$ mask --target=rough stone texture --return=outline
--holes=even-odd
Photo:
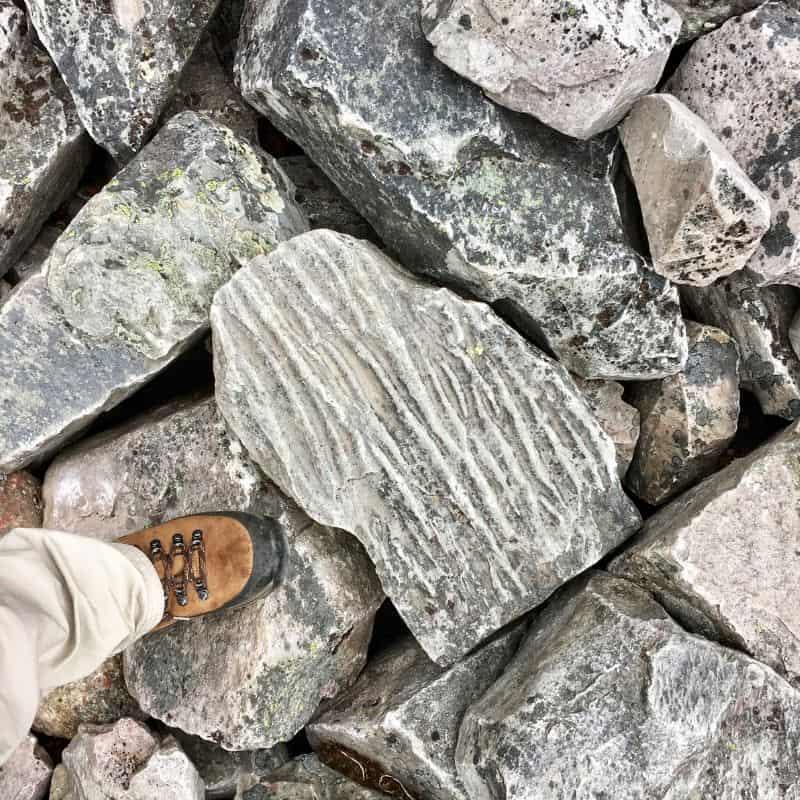
[[[16,749],[5,763],[0,766],[0,796],[5,800],[44,800],[47,796],[53,768],[50,757],[33,736],[28,736]]]
[[[254,460],[317,521],[353,532],[365,545],[389,596],[430,657],[444,665],[464,655],[485,637],[544,600],[557,587],[625,539],[637,525],[638,514],[619,487],[614,447],[593,417],[565,370],[536,350],[485,306],[418,282],[373,245],[328,231],[313,231],[280,246],[268,259],[257,259],[216,295],[212,311],[217,398],[221,411]]]
[[[41,700],[33,726],[35,731],[56,737],[70,739],[76,735],[80,724],[104,725],[110,724],[123,717],[145,718],[138,705],[125,688],[121,656],[113,656],[105,661],[98,669],[85,678],[59,687],[48,692]]]
[[[740,379],[742,387],[756,396],[764,413],[781,416],[790,419],[800,415],[800,361],[791,348],[789,336],[791,322],[800,304],[800,292],[794,287],[782,286],[756,287],[747,270],[722,279],[708,287],[682,287],[681,294],[688,315],[699,321],[722,329],[736,340],[740,353]]]
[[[51,250],[62,233],[63,229],[48,223],[42,229],[34,241],[17,261],[8,274],[10,279],[18,284],[31,277],[41,274]]]
[[[0,279],[0,303],[2,303],[11,292],[12,288],[11,284],[8,281]]]
[[[663,0],[591,0],[580,3],[555,0],[534,3],[503,0],[422,0],[422,26],[439,59],[461,75],[481,86],[491,99],[511,109],[535,116],[547,125],[570,136],[586,140],[618,123],[638,98],[655,88],[681,27],[681,17]]]
[[[705,123],[672,95],[656,94],[640,99],[619,128],[640,202],[655,271],[677,283],[708,285],[723,276],[743,268],[758,247],[761,239],[770,226],[770,207],[768,202]]]
[[[116,0],[100,3],[95,0],[26,0],[34,27],[56,64],[74,99],[81,121],[93,139],[118,159],[126,162],[145,144],[150,132],[176,88],[181,71],[189,59],[217,5],[218,0],[172,0],[168,4],[149,0]]]
[[[237,794],[237,800],[386,800],[386,793],[362,787],[321,763],[315,755],[303,755],[278,770],[271,776],[257,785]]]
[[[449,668],[443,668],[430,661],[416,642],[410,637],[397,643],[371,661],[354,686],[306,728],[309,741],[322,758],[361,783],[370,782],[374,788],[389,791],[399,785],[411,796],[442,800],[470,800],[456,773],[454,757],[459,728],[466,707],[479,698],[500,674],[516,648],[523,632],[522,625]]]
[[[79,121],[72,99],[45,52],[33,44],[24,12],[9,0],[0,0],[0,276],[10,269],[35,238],[44,221],[74,190],[89,157],[89,141]]]
[[[49,454],[104,411],[120,402],[195,342],[208,327],[208,308],[214,293],[240,265],[257,254],[268,252],[278,241],[306,229],[306,220],[288,197],[289,182],[270,158],[251,148],[231,131],[189,111],[173,119],[138,157],[82,209],[53,247],[45,276],[28,280],[0,308],[0,360],[6,372],[0,386],[0,470],[10,471]]]
[[[0,471],[0,536],[13,528],[20,527],[37,528],[42,526],[43,505],[42,500],[42,489],[40,481],[28,472],[18,472],[5,475]]]
[[[638,409],[629,404],[622,399],[624,387],[615,381],[585,380],[577,376],[572,376],[577,386],[583,395],[601,427],[611,439],[616,449],[618,473],[621,480],[623,479],[629,467],[640,433],[640,417]]]
[[[405,0],[303,0],[291,3],[268,0],[248,5],[243,20],[236,70],[245,98],[264,113],[318,164],[409,268],[469,291],[484,301],[502,301],[530,335],[556,353],[570,370],[586,377],[649,379],[678,371],[686,358],[685,337],[673,287],[650,271],[626,241],[609,172],[611,136],[585,144],[562,136],[531,119],[503,110],[437,60],[421,31],[418,6]]]
[[[667,85],[667,89],[701,117],[721,140],[756,185],[769,198],[772,214],[771,227],[747,266],[761,283],[787,283],[800,286],[800,246],[797,239],[800,226],[800,95],[795,89],[800,79],[800,11],[785,3],[768,2],[750,13],[735,18],[695,43]]]
[[[761,4],[765,0],[667,0],[668,4],[672,6],[683,18],[683,25],[679,41],[685,41],[696,38],[709,32],[723,23],[729,18],[743,14]]]
[[[632,547],[612,563],[611,570],[644,585],[687,628],[752,654],[800,686],[800,612],[796,601],[800,587],[797,535],[800,525],[800,423],[794,422],[787,430],[743,459],[739,459],[697,486],[650,519]]]
[[[245,4],[245,0],[220,0],[217,11],[208,26],[208,31],[211,37],[216,51],[221,62],[227,71],[232,72],[237,48],[241,19]]]
[[[658,381],[638,383],[632,386],[629,400],[641,413],[641,431],[634,457],[627,475],[627,487],[650,505],[659,505],[715,470],[737,430],[740,400],[739,385],[739,353],[735,341],[719,329],[687,321],[689,356],[684,372]]]
[[[465,713],[456,756],[460,774],[473,800],[586,800],[603,797],[627,800],[654,798],[737,800],[741,798],[794,798],[800,788],[800,695],[776,673],[748,657],[684,632],[647,593],[627,581],[596,573],[587,580],[577,581],[554,599],[533,623],[530,633],[502,677]]]

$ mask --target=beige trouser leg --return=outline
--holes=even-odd
[[[88,675],[112,654],[120,651],[157,625],[163,614],[163,595],[160,581],[147,556],[132,546],[106,543],[68,533],[46,530],[16,528],[0,538],[0,765],[7,759],[31,727],[42,692]]]

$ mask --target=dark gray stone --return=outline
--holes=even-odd
[[[666,0],[683,18],[683,24],[679,41],[684,42],[706,34],[732,17],[738,16],[752,10],[765,0]]]

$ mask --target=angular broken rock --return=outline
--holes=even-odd
[[[800,94],[795,90],[800,78],[800,10],[788,3],[768,2],[748,14],[734,18],[693,45],[666,88],[706,122],[769,201],[771,206],[771,226],[747,266],[761,284],[786,283],[800,286],[800,150],[797,146],[797,119],[800,112]]]
[[[63,233],[64,229],[48,223],[43,227],[34,241],[17,261],[8,274],[9,278],[17,285],[27,279],[41,273],[56,241]]]
[[[554,0],[532,3],[515,0],[456,0],[452,2],[422,0],[422,26],[439,59],[461,75],[479,85],[495,101],[514,110],[533,115],[550,127],[576,138],[587,139],[616,125],[638,98],[656,87],[681,26],[681,17],[663,0],[592,0],[578,4]]]
[[[0,536],[13,528],[21,527],[30,528],[38,528],[42,526],[43,505],[42,500],[42,487],[40,481],[29,473],[24,471],[5,475],[0,471]]]
[[[686,321],[690,354],[684,370],[677,375],[655,381],[632,385],[629,400],[641,413],[641,431],[634,457],[627,475],[626,486],[650,505],[660,504],[715,470],[737,430],[740,400],[739,385],[739,352],[735,341],[720,329]]]
[[[692,630],[753,655],[800,686],[800,614],[797,603],[800,581],[797,533],[800,528],[800,423],[795,422],[785,431],[749,455],[730,464],[649,519],[633,546],[612,562],[611,570],[645,586],[674,617]]]
[[[0,308],[0,360],[5,372],[0,387],[0,471],[9,471],[48,455],[99,415],[124,399],[199,339],[208,326],[208,308],[214,293],[240,265],[307,227],[305,219],[289,198],[289,182],[268,156],[256,151],[227,129],[189,111],[173,119],[133,162],[87,203],[58,240],[47,263],[47,275],[27,280]]]
[[[556,354],[569,369],[585,377],[645,379],[675,373],[686,358],[686,341],[674,287],[651,271],[626,241],[609,172],[611,137],[586,143],[567,139],[529,118],[503,110],[436,60],[420,28],[418,12],[405,0],[364,0],[360,5],[331,0],[269,1],[251,4],[243,18],[236,72],[245,98],[266,115],[319,165],[408,268],[469,291],[487,302],[501,301],[530,336]]]
[[[563,368],[540,353],[482,303],[466,302],[448,290],[421,284],[371,244],[320,229],[297,237],[244,269],[217,294],[212,310],[217,400],[224,417],[265,472],[315,520],[350,531],[365,544],[388,595],[429,656],[441,664],[453,662],[499,628],[543,601],[555,588],[602,557],[637,528],[638,514],[619,486],[615,451]]]
[[[5,763],[0,764],[0,796],[5,800],[44,800],[47,796],[53,768],[52,760],[45,750],[37,743],[36,737],[28,736],[14,751]]]
[[[456,754],[459,772],[472,800],[561,800],[565,798],[681,798],[788,797],[800,781],[800,694],[775,672],[744,655],[684,632],[646,592],[625,580],[597,573],[566,588],[539,614],[523,644],[501,678],[465,713]]]
[[[397,643],[371,661],[354,686],[306,728],[310,743],[323,759],[355,779],[387,792],[401,786],[412,796],[440,800],[470,800],[456,772],[454,757],[459,728],[466,707],[479,698],[500,674],[516,648],[523,632],[521,625],[451,667],[443,668],[430,661],[416,642],[410,637]]]
[[[10,269],[35,238],[44,221],[74,190],[89,159],[90,142],[81,125],[70,95],[46,53],[34,44],[24,12],[9,0],[0,0],[0,276]]]
[[[747,271],[740,271],[706,287],[682,286],[681,295],[689,316],[699,321],[722,329],[737,342],[740,353],[740,379],[742,387],[756,396],[764,413],[792,419],[800,415],[800,362],[790,343],[790,325],[800,305],[800,292],[797,288],[786,286],[757,287]]]
[[[655,271],[677,283],[708,285],[723,276],[743,268],[757,248],[770,223],[770,204],[704,122],[670,94],[655,94],[640,99],[619,129],[640,202]]]
[[[743,14],[761,4],[765,0],[665,0],[682,16],[683,22],[679,43],[706,34],[723,23],[730,18]]]
[[[217,0],[172,0],[169,4],[139,0],[118,0],[99,4],[94,0],[27,0],[26,5],[37,33],[55,62],[74,99],[81,121],[93,139],[119,160],[128,161],[144,144],[175,89],[182,70],[189,59],[217,5]]]

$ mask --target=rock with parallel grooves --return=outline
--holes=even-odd
[[[539,352],[483,305],[419,282],[369,243],[322,230],[299,236],[244,269],[217,294],[212,310],[218,402],[224,417],[265,472],[315,520],[350,531],[364,543],[393,602],[429,656],[443,665],[458,659],[500,627],[542,602],[553,590],[624,540],[638,526],[638,514],[619,486],[615,450],[564,369]]]
[[[673,286],[650,270],[626,241],[610,176],[610,151],[614,136],[581,143],[498,106],[436,59],[421,29],[419,5],[405,0],[263,0],[250,0],[243,16],[236,72],[245,98],[268,117],[319,165],[407,267],[490,302],[504,302],[510,315],[535,341],[555,353],[570,370],[585,377],[647,379],[677,372],[686,359],[686,340]]]

